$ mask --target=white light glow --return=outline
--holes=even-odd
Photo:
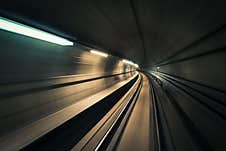
[[[160,67],[157,67],[157,69],[160,69]]]
[[[124,59],[123,58],[122,62],[136,67],[137,68],[139,68],[139,65],[134,63],[131,61]]]
[[[0,17],[0,29],[15,33],[30,37],[38,39],[49,42],[65,46],[72,46],[73,44],[74,43],[68,40],[63,38],[62,38],[53,34],[51,34],[29,26],[16,22],[2,17]]]
[[[96,55],[98,55],[106,58],[107,56],[108,58],[108,54],[106,53],[105,53],[95,50],[90,50],[90,52]]]
[[[138,64],[134,64],[135,67],[138,68],[139,68],[139,65]]]
[[[135,64],[131,61],[124,59],[123,58],[122,62],[128,64],[133,65]]]

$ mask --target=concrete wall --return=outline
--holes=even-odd
[[[170,57],[157,66],[161,68],[154,67],[150,70],[166,73],[174,76],[178,76],[207,86],[218,89],[219,90],[226,91],[226,63],[226,49],[225,45],[226,39],[226,29],[224,28],[203,38],[195,42],[174,54]]]
[[[62,46],[15,34],[3,31],[0,31],[0,91],[0,138],[27,125],[54,113],[87,97],[103,90],[131,77],[135,74],[134,67],[122,63],[121,59],[113,56],[106,58],[89,53],[89,48],[84,46],[75,44],[73,47],[69,46]]]

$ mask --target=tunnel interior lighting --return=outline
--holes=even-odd
[[[90,50],[91,53],[97,55],[107,58],[105,57],[108,57],[108,54],[106,53],[95,50]]]
[[[139,68],[139,65],[134,63],[131,61],[124,59],[123,58],[122,62],[133,66],[137,68]]]
[[[138,68],[139,68],[139,65],[138,64],[134,64],[135,67]]]
[[[34,28],[17,22],[1,17],[0,18],[0,29],[11,32],[26,36],[38,39],[49,42],[65,46],[72,46],[73,44],[74,43],[68,40],[50,33]]]
[[[130,65],[134,65],[135,64],[131,61],[124,59],[123,58],[122,62]]]

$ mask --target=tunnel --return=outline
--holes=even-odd
[[[226,151],[226,11],[226,0],[220,0],[32,0],[1,0],[0,6],[0,151],[132,151]]]

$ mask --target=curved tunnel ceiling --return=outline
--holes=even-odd
[[[173,0],[169,1],[157,0],[126,0],[122,1],[118,0],[63,0],[50,0],[46,1],[42,0],[36,1],[24,0],[16,1],[8,0],[1,3],[0,10],[2,15],[19,20],[19,18],[23,21],[26,19],[53,29],[58,31],[62,31],[71,37],[76,37],[78,41],[84,42],[102,48],[110,53],[133,60],[145,67],[151,66],[160,63],[200,40],[224,27],[226,20],[226,15],[225,11],[226,1],[222,0],[209,1],[201,0]]]

